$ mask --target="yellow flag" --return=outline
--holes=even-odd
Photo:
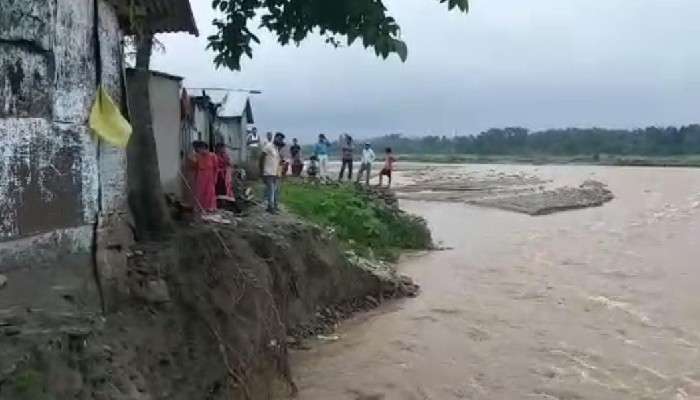
[[[132,133],[132,128],[128,121],[122,116],[120,111],[102,85],[99,86],[98,92],[89,117],[89,126],[100,138],[118,147],[125,148]]]

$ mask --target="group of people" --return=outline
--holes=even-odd
[[[197,207],[200,211],[207,213],[216,211],[218,207],[217,198],[224,197],[230,200],[235,200],[233,188],[233,170],[234,166],[231,161],[224,144],[216,144],[214,152],[211,152],[208,144],[202,141],[195,141],[193,144],[193,154],[187,159],[188,167],[192,174],[191,187]]]
[[[208,144],[202,141],[195,141],[193,145],[194,152],[187,160],[194,179],[191,186],[198,209],[205,213],[217,211],[217,199],[224,198],[235,202],[233,183],[234,167],[228,155],[224,144],[217,144],[212,153]],[[292,140],[292,146],[286,147],[284,134],[267,132],[266,140],[262,140],[259,166],[265,187],[265,198],[268,212],[275,213],[279,212],[281,178],[287,176],[291,170],[291,176],[300,177],[305,167],[301,146],[296,138]],[[331,145],[325,134],[320,134],[310,157],[306,173],[309,178],[325,181],[329,180],[328,162]],[[340,154],[342,163],[338,180],[342,181],[346,175],[348,181],[352,181],[355,158],[355,147],[351,135],[343,134],[340,140]],[[356,177],[357,184],[364,179],[364,183],[369,185],[373,164],[377,158],[370,143],[365,143],[362,147],[359,170]],[[383,166],[379,175],[379,186],[383,185],[384,178],[388,178],[388,185],[391,186],[392,174],[396,160],[391,149],[387,147]]]
[[[341,167],[338,179],[341,182],[347,171],[347,180],[352,182],[353,166],[355,160],[354,153],[355,148],[353,140],[350,135],[345,134],[341,136],[340,144],[341,156]],[[376,156],[370,142],[366,142],[363,147],[360,159],[360,168],[357,175],[356,182],[359,183],[364,177],[366,185],[368,185],[371,177],[372,166],[376,159]],[[389,186],[391,186],[392,176],[392,171],[397,160],[393,153],[391,148],[385,148],[385,156],[384,165],[379,174],[379,186],[383,185],[383,178],[387,177]],[[319,144],[323,139],[325,142],[325,137],[319,137]]]
[[[281,178],[287,176],[291,165],[291,175],[295,177],[301,176],[305,166],[301,147],[295,137],[292,141],[292,145],[287,149],[285,142],[285,135],[279,132],[275,134],[268,132],[267,139],[262,146],[260,162],[260,168],[265,186],[265,196],[268,212],[277,213],[279,209]],[[306,173],[309,178],[324,181],[329,181],[328,163],[331,144],[325,134],[320,134],[308,162]],[[348,180],[352,182],[355,146],[351,135],[343,134],[340,139],[341,168],[338,180],[342,181],[345,175]],[[357,184],[364,178],[365,184],[369,185],[373,164],[376,160],[376,155],[370,143],[364,143],[360,159],[360,167],[356,179]],[[392,173],[397,160],[393,153],[391,148],[386,148],[384,164],[379,174],[379,186],[383,185],[385,176],[390,187],[392,180]]]
[[[330,176],[328,166],[331,144],[325,134],[320,134],[306,165],[306,175],[311,178],[319,178],[324,181],[330,180]],[[281,158],[281,177],[288,176],[291,166],[291,176],[300,177],[304,171],[305,165],[301,147],[295,137],[290,148],[285,146],[282,138],[281,146],[278,150]],[[341,169],[338,179],[342,181],[343,177],[347,175],[347,180],[352,181],[355,159],[355,147],[353,139],[350,135],[342,134],[339,141],[341,164]],[[358,183],[363,179],[368,186],[371,177],[372,165],[376,160],[376,155],[370,143],[365,143],[362,149],[360,157],[360,167],[356,179]],[[390,186],[392,173],[396,159],[392,152],[391,148],[387,148],[384,165],[379,174],[380,186],[383,182],[383,178],[387,176]],[[276,137],[285,138],[282,133],[273,134],[268,131],[266,143],[273,143]]]

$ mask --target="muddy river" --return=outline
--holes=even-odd
[[[608,185],[616,198],[603,206],[534,217],[527,215],[455,202],[402,200],[402,207],[428,219],[435,238],[449,250],[405,257],[398,269],[411,276],[423,287],[420,297],[396,302],[343,324],[339,330],[340,340],[314,344],[311,350],[293,353],[293,368],[302,400],[357,399],[365,400],[486,399],[700,399],[700,170],[569,166],[467,166],[464,173],[526,174],[553,182],[576,184],[590,178]],[[433,168],[431,174],[441,175],[441,168]]]

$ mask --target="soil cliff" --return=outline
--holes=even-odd
[[[11,303],[0,288],[0,399],[102,399],[106,400],[205,399],[265,399],[294,392],[293,377],[287,363],[287,346],[297,341],[289,335],[313,334],[358,309],[374,306],[384,298],[416,293],[416,287],[383,264],[375,264],[348,255],[329,231],[287,215],[270,216],[254,213],[244,218],[230,218],[230,224],[195,224],[181,227],[170,242],[137,246],[129,250],[129,262],[125,270],[116,272],[108,287],[100,288],[114,306],[104,314],[78,300],[78,296],[67,292],[56,298],[54,305],[39,309],[5,306]],[[11,287],[23,271],[7,278],[6,287]]]

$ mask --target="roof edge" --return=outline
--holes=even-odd
[[[150,70],[149,68],[148,72],[152,75],[167,79],[176,81],[180,82],[184,80],[184,77],[179,76],[160,71],[154,70]],[[135,72],[136,68],[126,68],[126,73],[128,74],[132,74]]]
[[[192,9],[191,4],[189,0],[186,0],[186,5],[191,25],[189,32],[187,32],[197,37],[199,37],[199,33]]]
[[[125,34],[130,35],[135,34],[134,29],[129,22],[130,16],[135,13],[144,19],[145,33],[155,34],[166,33],[174,33],[185,32],[198,37],[199,33],[192,9],[190,0],[175,0],[172,4],[168,4],[171,0],[133,0],[136,4],[127,3],[127,0],[105,0],[116,8],[122,30]]]

